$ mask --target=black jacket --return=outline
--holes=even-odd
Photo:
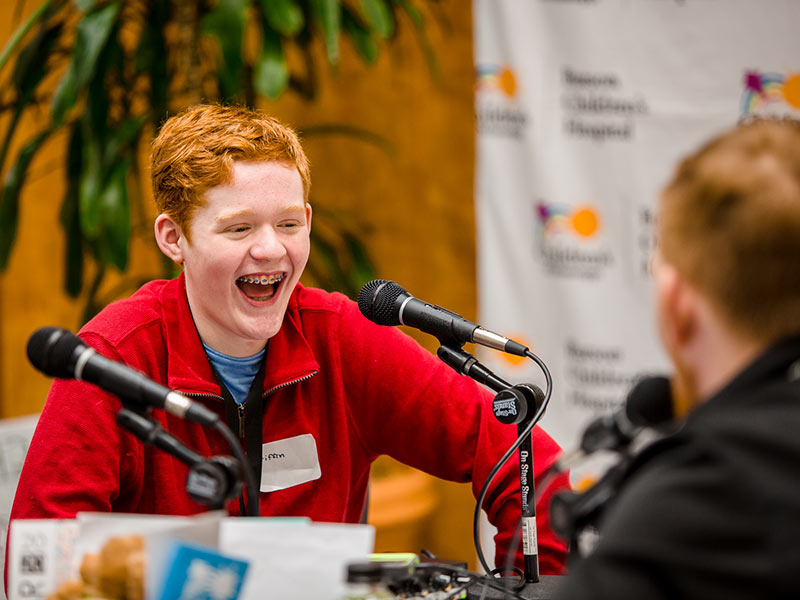
[[[617,599],[686,598],[735,600],[741,598],[800,598],[800,337],[773,346],[689,416],[682,430],[650,447],[634,461],[619,493],[601,519],[599,541],[590,556],[575,561],[556,598],[567,600],[612,598]]]

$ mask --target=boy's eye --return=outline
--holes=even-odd
[[[229,230],[230,232],[239,233],[247,231],[250,227],[243,225],[239,226],[237,226],[230,229]]]

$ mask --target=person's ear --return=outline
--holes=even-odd
[[[656,274],[656,283],[659,323],[663,340],[667,347],[674,352],[685,347],[693,338],[697,329],[697,319],[699,307],[697,293],[688,280],[671,265],[662,261],[658,266]]]
[[[312,208],[310,204],[306,202],[305,206],[306,212],[306,221],[307,227],[309,230],[309,233],[311,228],[312,214]]]
[[[181,228],[167,213],[162,213],[156,219],[154,225],[154,229],[156,241],[161,251],[169,258],[178,264],[182,264],[184,260],[183,252],[180,243],[183,238],[183,233]]]

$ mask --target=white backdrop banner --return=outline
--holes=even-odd
[[[571,447],[588,418],[618,408],[635,379],[647,373],[667,372],[669,366],[657,340],[647,265],[654,240],[654,209],[659,189],[666,183],[678,159],[713,134],[731,126],[747,115],[800,117],[800,3],[796,0],[474,0],[476,71],[477,154],[476,183],[480,323],[526,343],[551,367],[555,391],[543,425],[564,447]],[[481,361],[511,382],[544,383],[533,362],[510,362],[497,353],[481,352]]]

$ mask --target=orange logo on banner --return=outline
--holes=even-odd
[[[789,105],[800,110],[800,74],[796,74],[785,80],[783,87],[783,94],[786,101]]]
[[[585,205],[572,209],[568,207],[540,202],[536,207],[537,215],[546,235],[570,231],[583,238],[591,238],[597,233],[600,227],[600,221],[598,213],[593,207]]]
[[[783,75],[779,73],[764,73],[756,71],[748,71],[744,77],[744,91],[742,97],[742,114],[746,115],[760,112],[774,106],[786,105],[794,109],[800,109],[800,73],[795,73],[788,75]]]
[[[516,77],[513,71],[507,66],[483,65],[477,67],[477,80],[478,88],[486,88],[495,89],[501,91],[510,98],[515,98],[518,89]]]

